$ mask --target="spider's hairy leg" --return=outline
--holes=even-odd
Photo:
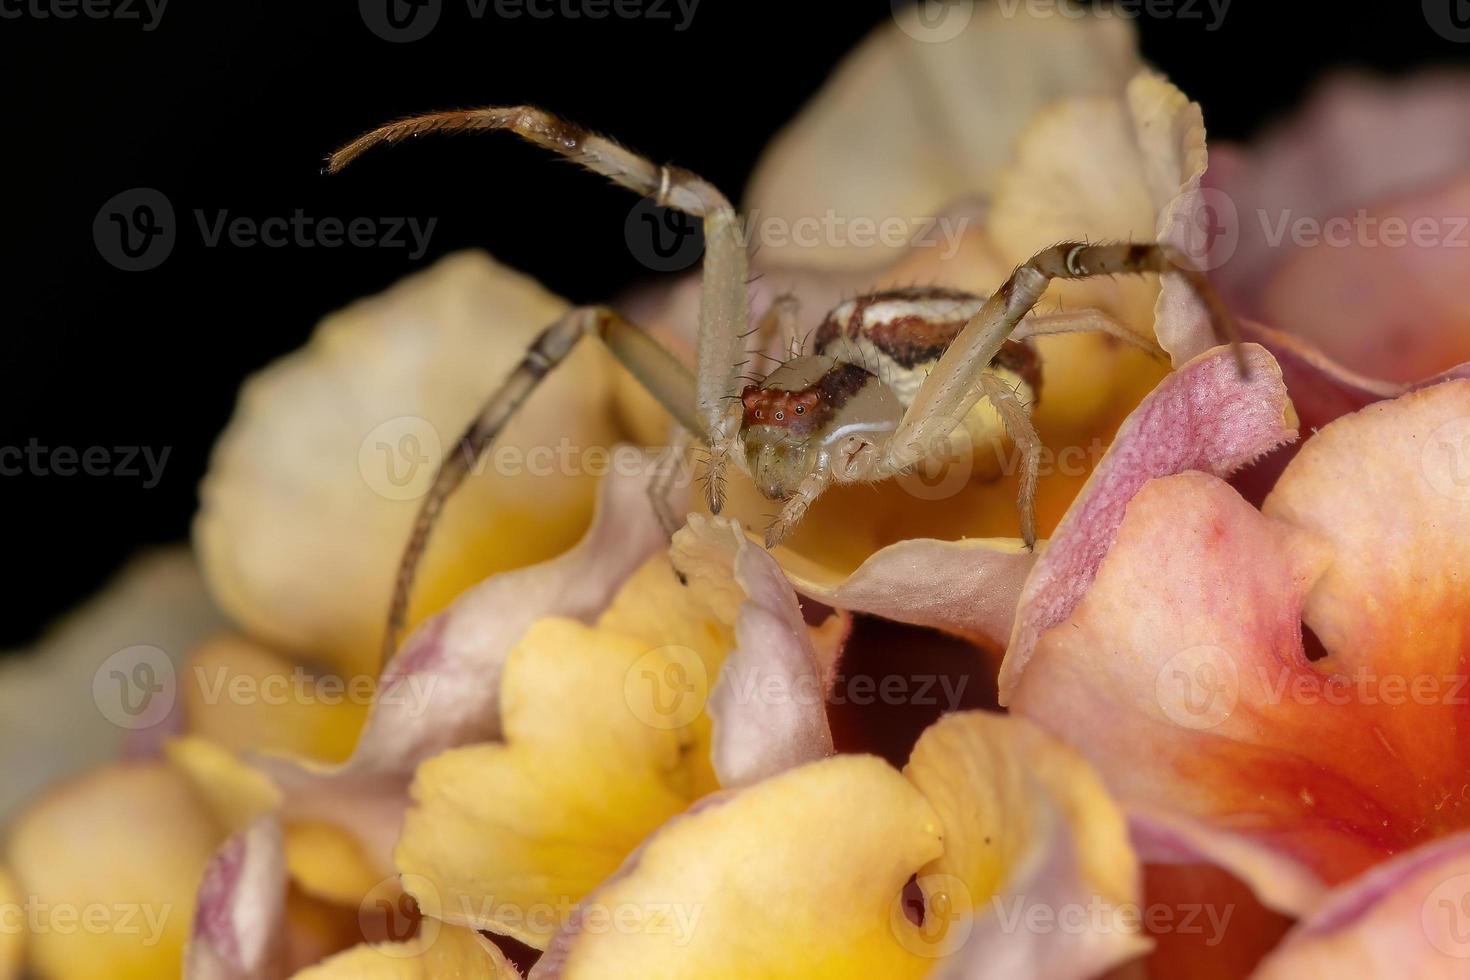
[[[1032,421],[1027,407],[1005,380],[987,371],[981,375],[980,382],[983,394],[995,408],[1006,430],[1022,455],[1020,483],[1018,498],[1023,541],[1028,549],[1033,548],[1036,540],[1035,523],[1035,494],[1043,448],[1043,444]]]
[[[660,454],[655,463],[654,477],[647,486],[647,494],[655,514],[670,541],[683,523],[673,507],[670,498],[675,481],[686,461],[685,455],[692,441],[691,433],[682,426],[675,426],[670,443]]]
[[[1236,324],[1203,275],[1173,261],[1157,243],[1090,244],[1083,242],[1063,242],[1043,250],[1016,269],[1003,285],[992,294],[958,334],[919,389],[887,446],[879,475],[893,475],[920,461],[936,442],[949,434],[987,392],[983,378],[996,354],[1018,328],[1054,279],[1076,280],[1105,275],[1174,271],[1182,271],[1209,304],[1218,329],[1230,340],[1243,374],[1245,369]],[[1034,506],[1023,479],[1021,510],[1026,515]]]
[[[747,265],[743,227],[734,208],[718,189],[693,173],[676,167],[657,165],[613,141],[533,106],[514,106],[445,111],[408,118],[374,129],[349,143],[328,157],[327,171],[335,173],[372,147],[437,132],[507,130],[561,155],[647,198],[703,220],[705,242],[697,355],[696,403],[710,447],[708,490],[711,509],[718,513],[724,502],[723,473],[738,436],[739,416],[730,413],[730,397],[740,390],[741,336],[748,322]]]
[[[773,338],[780,340],[783,352],[790,356],[796,356],[797,332],[799,320],[800,304],[796,296],[790,293],[782,293],[774,298],[761,318],[757,335],[763,346],[769,346],[769,341]]]
[[[579,307],[567,312],[538,335],[522,359],[488,401],[441,463],[419,509],[398,566],[385,631],[382,658],[384,665],[396,650],[406,618],[416,572],[428,545],[431,533],[445,504],[489,449],[511,418],[544,378],[569,355],[584,336],[598,336],[621,363],[646,387],[688,432],[702,434],[702,421],[694,409],[694,380],[680,362],[649,335],[606,307]]]

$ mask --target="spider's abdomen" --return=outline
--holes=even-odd
[[[941,287],[914,287],[873,293],[846,301],[834,308],[818,328],[814,338],[815,352],[846,362],[861,365],[887,382],[904,405],[908,407],[926,375],[985,301],[985,297]],[[1007,341],[991,364],[996,371],[1015,375],[1029,390],[1033,402],[1040,396],[1040,365],[1033,347],[1024,341]]]
[[[911,405],[926,377],[969,320],[979,311],[987,297],[940,287],[917,287],[877,292],[845,301],[833,309],[818,328],[814,340],[815,352],[841,362],[860,365],[881,379],[905,408]],[[1033,345],[1025,341],[1007,341],[992,361],[989,370],[1009,381],[1025,403],[1034,404],[1041,394],[1041,366]],[[999,416],[988,402],[981,400],[963,421],[975,449],[1006,444],[1007,440]]]

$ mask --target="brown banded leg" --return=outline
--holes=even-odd
[[[598,336],[620,362],[632,372],[681,425],[699,431],[700,420],[694,409],[693,379],[681,363],[644,332],[607,307],[581,307],[570,310],[538,335],[524,356],[482,408],[441,464],[422,502],[398,566],[388,614],[382,656],[384,665],[396,650],[405,620],[416,572],[443,507],[539,383],[569,355],[583,336]]]
[[[1017,502],[1023,541],[1028,549],[1034,548],[1036,539],[1035,524],[1035,498],[1043,444],[1032,422],[1027,406],[1021,402],[1016,393],[1002,378],[987,372],[980,377],[984,396],[996,409],[1005,428],[1021,454],[1021,468]]]
[[[437,132],[507,130],[565,157],[659,204],[702,219],[705,238],[697,354],[696,407],[702,421],[700,428],[710,447],[708,494],[711,509],[718,514],[724,503],[724,470],[738,434],[740,414],[730,408],[739,390],[744,357],[742,339],[748,323],[747,266],[743,229],[734,208],[718,189],[693,173],[677,167],[658,165],[612,141],[545,111],[527,105],[437,112],[400,120],[362,135],[328,157],[327,171],[335,173],[372,147]]]
[[[1205,298],[1216,318],[1216,328],[1230,340],[1243,375],[1245,366],[1236,324],[1203,275],[1171,262],[1160,245],[1149,243],[1095,245],[1081,242],[1065,242],[1042,250],[1022,265],[991,295],[955,338],[921,386],[890,441],[879,476],[893,475],[922,459],[936,442],[949,434],[986,393],[985,376],[993,358],[1035,306],[1052,280],[1079,280],[1101,275],[1157,273],[1169,270],[1183,271]],[[1032,506],[1030,502],[1022,500],[1023,512]]]

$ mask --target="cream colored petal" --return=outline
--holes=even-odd
[[[460,980],[519,980],[520,974],[492,942],[470,929],[438,923],[431,933],[422,934],[404,943],[363,944],[336,955],[317,965],[294,974],[294,980],[437,980],[442,977]]]
[[[936,814],[917,791],[885,762],[868,756],[837,756],[790,770],[731,795],[711,798],[669,823],[647,841],[620,872],[591,894],[531,974],[539,978],[709,978],[923,977],[932,965],[902,909],[903,886],[915,871],[941,852],[941,828]]]
[[[121,752],[152,747],[173,731],[172,707],[177,704],[177,674],[193,646],[222,625],[192,557],[185,548],[170,548],[142,555],[118,574],[99,595],[56,623],[35,648],[0,656],[0,716],[5,719],[6,738],[0,744],[0,769],[7,775],[0,793],[0,815],[8,815],[50,781],[115,758]],[[146,689],[133,681],[149,681]]]
[[[1091,977],[1148,950],[1136,913],[1142,893],[1139,864],[1130,844],[1124,816],[1086,760],[1062,743],[1025,720],[974,711],[947,715],[922,735],[904,772],[937,811],[943,827],[944,853],[918,872],[926,916],[921,934],[943,964],[937,975],[956,978],[980,976]],[[1054,931],[1021,923],[1065,923]]]
[[[396,562],[433,468],[537,334],[566,306],[532,281],[478,253],[462,253],[325,319],[308,345],[265,369],[245,384],[234,418],[217,445],[203,486],[194,536],[215,597],[246,631],[283,648],[326,658],[346,674],[374,670]],[[595,344],[575,353],[535,394],[501,438],[501,449],[447,507],[421,571],[410,618],[415,621],[444,606],[456,593],[494,572],[533,563],[567,549],[586,526],[595,488],[580,451],[611,444],[609,361]]]
[[[945,5],[935,19],[931,5],[927,24],[914,4],[896,8],[895,22],[883,25],[841,64],[818,95],[769,146],[752,179],[746,201],[758,224],[796,231],[803,219],[817,232],[808,246],[791,233],[789,243],[769,241],[762,247],[801,265],[850,268],[877,261],[893,246],[862,247],[851,221],[931,218],[956,199],[988,197],[995,189],[998,173],[1011,158],[1017,138],[1038,109],[1054,100],[1081,93],[1119,93],[1137,65],[1131,26],[1121,19],[1030,15],[1026,6],[969,2]]]
[[[162,762],[139,762],[95,770],[54,787],[23,810],[9,827],[5,860],[26,903],[29,966],[40,975],[63,978],[100,976],[146,980],[176,973],[189,928],[195,888],[222,833],[186,777]]]
[[[692,743],[677,700],[667,712],[666,693],[644,684],[688,663],[643,641],[561,619],[543,619],[531,627],[506,662],[501,688],[505,742],[450,750],[420,765],[413,787],[414,806],[405,820],[395,859],[408,887],[425,913],[446,921],[490,929],[542,948],[576,902],[611,873],[651,830],[689,804],[696,781],[688,752]],[[697,711],[704,701],[694,696],[688,703]]]

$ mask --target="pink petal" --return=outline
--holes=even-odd
[[[1066,619],[1086,592],[1113,541],[1130,500],[1148,480],[1193,469],[1224,476],[1276,446],[1295,438],[1295,421],[1278,366],[1265,350],[1249,344],[1245,350],[1251,370],[1250,379],[1241,379],[1228,349],[1218,348],[1200,356],[1166,378],[1130,416],[1060,524],[1024,586],[1011,644],[1000,671],[999,694],[1002,705],[1010,702],[1040,634]]]
[[[1337,891],[1315,915],[1299,924],[1261,965],[1257,980],[1273,980],[1308,976],[1366,978],[1398,976],[1422,978],[1461,978],[1470,973],[1470,833],[1461,833],[1416,849],[1375,868]]]
[[[287,880],[282,829],[278,817],[268,814],[223,842],[208,866],[198,892],[191,939],[185,953],[184,975],[192,980],[260,980],[283,975],[285,947],[284,914]]]
[[[747,785],[790,768],[833,754],[832,738],[826,715],[826,678],[792,586],[770,554],[748,539],[733,521],[690,514],[688,526],[676,537],[674,565],[688,577],[721,575],[721,567],[729,569],[744,595],[735,622],[736,648],[730,652],[710,695],[708,711],[713,723],[712,762],[722,787],[730,788]]]

